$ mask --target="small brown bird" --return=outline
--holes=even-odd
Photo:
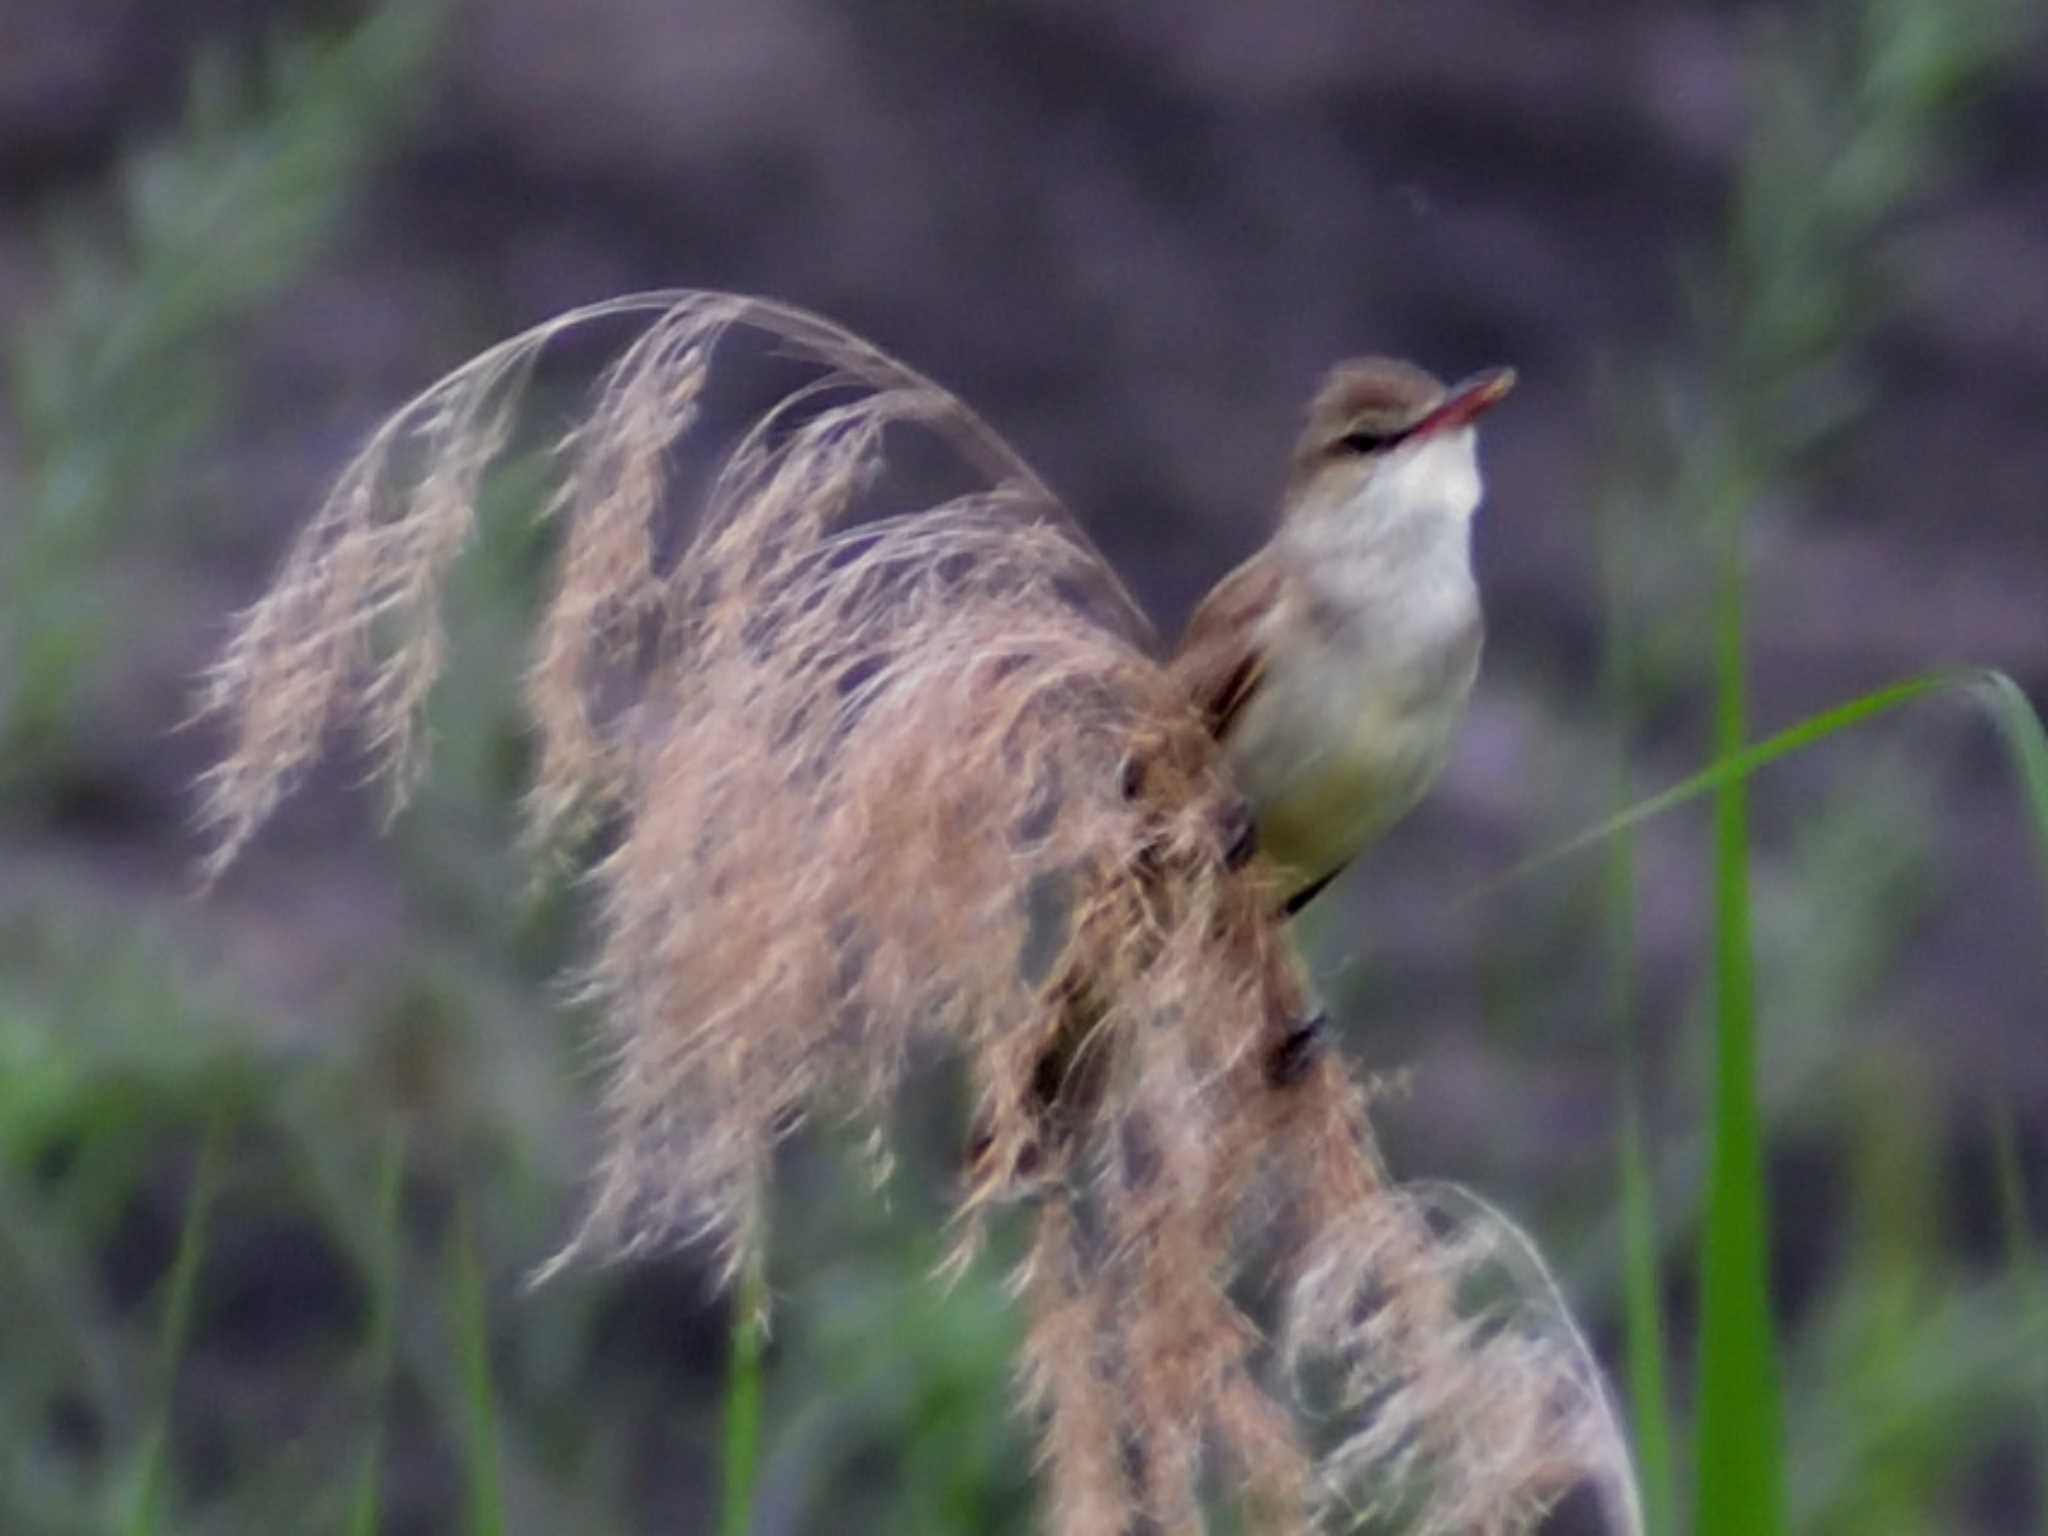
[[[1296,912],[1417,802],[1445,763],[1478,668],[1484,626],[1471,564],[1471,518],[1482,496],[1474,425],[1515,383],[1511,369],[1491,368],[1449,388],[1415,365],[1389,358],[1364,358],[1336,366],[1315,396],[1294,455],[1278,527],[1270,542],[1220,582],[1196,609],[1172,663],[1220,741],[1249,805],[1260,848],[1283,874],[1286,910]]]

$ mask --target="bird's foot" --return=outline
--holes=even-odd
[[[1273,1088],[1291,1087],[1304,1077],[1322,1051],[1329,1021],[1327,1013],[1318,1008],[1313,1014],[1291,1026],[1267,1059],[1267,1081]]]

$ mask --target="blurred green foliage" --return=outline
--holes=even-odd
[[[574,1032],[552,1010],[570,942],[571,890],[525,887],[513,830],[526,764],[514,667],[550,553],[537,460],[494,478],[481,537],[449,594],[453,665],[434,702],[435,772],[392,838],[414,930],[402,952],[378,956],[370,1010],[338,1041],[290,1041],[199,979],[201,945],[180,915],[123,938],[123,917],[52,888],[9,886],[0,913],[0,1298],[10,1322],[0,1360],[0,1530],[27,1535],[115,1531],[696,1529],[713,1507],[726,1314],[694,1262],[575,1273],[527,1296],[522,1277],[564,1232],[583,1149],[570,1097],[589,1077]],[[177,134],[126,162],[111,212],[85,196],[48,220],[55,299],[8,339],[23,515],[0,529],[0,779],[16,819],[65,781],[89,746],[98,675],[121,664],[127,621],[109,576],[141,538],[168,549],[204,525],[172,488],[235,408],[235,336],[321,260],[424,78],[437,26],[428,7],[390,5],[335,39],[279,43],[251,67],[209,57]],[[857,1505],[877,1529],[1019,1529],[1030,1459],[1007,1407],[1011,1312],[987,1270],[943,1294],[923,1283],[940,1221],[892,1216],[864,1193],[846,1220],[836,1199],[791,1217],[787,1245],[815,1253],[762,1362],[774,1413],[759,1430],[771,1486],[804,1524]]]
[[[434,5],[391,5],[342,38],[324,43],[278,42],[250,66],[215,52],[201,58],[178,133],[125,159],[111,192],[49,213],[45,224],[52,292],[4,338],[8,388],[23,477],[10,493],[11,516],[0,524],[0,791],[14,791],[62,768],[90,721],[93,668],[116,660],[117,598],[105,579],[110,552],[126,543],[179,536],[164,492],[232,406],[231,333],[282,297],[328,244],[423,75],[437,24]]]
[[[1893,312],[1900,288],[1889,240],[1902,214],[1934,188],[1962,106],[1986,83],[2030,19],[2008,0],[1935,7],[1906,0],[1848,0],[1797,18],[1775,18],[1753,51],[1751,131],[1735,184],[1728,242],[1717,267],[1697,275],[1698,352],[1666,375],[1660,422],[1623,422],[1632,451],[1600,516],[1610,637],[1604,703],[1622,739],[1687,668],[1687,647],[1629,609],[1642,535],[1622,504],[1655,507],[1665,569],[1713,569],[1711,668],[1717,757],[1729,768],[1761,766],[1762,752],[1749,752],[1745,525],[1759,501],[1796,496],[1802,474],[1858,418],[1860,350]],[[1650,1202],[1641,1065],[1625,1058],[1620,1168],[1624,1190],[1630,1374],[1654,1531],[1677,1530],[1658,1253],[1652,1222],[1676,1239],[1701,1222],[1693,1521],[1702,1536],[1787,1530],[1786,1418],[1770,1271],[1761,1032],[1775,1033],[1773,1062],[1797,1055],[1801,1020],[1852,1018],[1906,935],[1916,898],[1914,834],[1894,811],[1930,788],[1895,754],[1802,821],[1800,841],[1821,861],[1809,888],[1831,900],[1824,927],[1752,875],[1746,772],[1716,774],[1714,956],[1706,978],[1715,1021],[1704,1204]],[[1814,1401],[1794,1401],[1792,1443],[1806,1450],[1818,1424],[1851,1426],[1869,1441],[1856,1473],[1798,1512],[1799,1529],[1929,1530],[1958,1518],[1941,1494],[1977,1441],[1901,1408],[1915,1389],[1906,1337],[1922,1305],[1955,1281],[1938,1263],[1932,1106],[1887,1104],[1872,1082],[1903,1090],[1902,1069],[1860,1042],[1807,1036],[1818,1070],[1839,1075],[1848,1059],[1868,1118],[1843,1126],[1854,1166],[1849,1219],[1857,1231],[1885,1233],[1852,1248],[1813,1332],[1849,1349]],[[1623,840],[1608,855],[1610,1002],[1626,1053],[1639,1051],[1632,970],[1633,845]],[[1939,685],[1920,680],[1874,694],[1784,733],[1802,748]],[[2024,792],[2038,720],[2006,679],[1991,679],[1992,715],[2012,738]],[[1776,935],[1761,991],[1754,934]],[[1646,677],[1645,656],[1662,661],[1663,676]],[[2025,1323],[2009,1342],[2025,1350]]]
[[[370,1009],[335,1039],[284,1039],[203,977],[202,948],[174,915],[143,929],[58,887],[9,888],[0,919],[0,1529],[11,1533],[298,1530],[702,1530],[716,1520],[721,1437],[751,1423],[753,1484],[726,1529],[1019,1533],[1030,1526],[1030,1435],[1009,1408],[1016,1324],[994,1262],[937,1289],[949,1140],[916,1124],[889,1200],[862,1186],[829,1136],[805,1134],[789,1151],[773,1268],[774,1325],[745,1374],[759,1412],[723,1397],[731,1319],[689,1256],[571,1274],[532,1294],[520,1282],[562,1233],[583,1153],[578,1022],[553,1010],[550,985],[572,956],[576,892],[553,886],[522,902],[512,832],[525,763],[512,667],[549,553],[535,465],[504,473],[449,604],[455,668],[435,700],[436,773],[393,837],[412,933],[375,963]],[[425,9],[396,3],[335,40],[278,45],[253,69],[204,64],[180,131],[127,163],[113,193],[50,214],[54,301],[7,339],[22,480],[0,534],[0,787],[19,816],[82,752],[100,676],[130,639],[109,570],[124,542],[181,538],[197,514],[168,490],[234,405],[234,332],[317,264],[428,67],[435,28]],[[1891,808],[1927,791],[1928,771],[1898,752],[1870,757],[1729,892],[1757,933],[1758,1022],[1772,1067],[1749,1132],[1843,1169],[1844,1239],[1779,1346],[1751,1331],[1739,1340],[1786,1386],[1789,1524],[1811,1532],[1960,1530],[1966,1492],[2042,1410],[2048,1319],[2022,1159],[2004,1159],[2005,1261],[1967,1252],[1944,1194],[1946,1140],[1911,1055],[1841,1031],[1886,979],[1926,885],[1924,835]],[[1597,538],[1615,596],[1602,751],[1620,804],[1646,776],[1631,747],[1640,720],[1696,699],[1707,676],[1697,555],[1767,493],[1779,496],[1857,418],[1857,350],[1897,289],[1884,234],[1941,175],[1949,114],[1995,73],[2020,13],[2000,0],[1835,0],[1759,50],[1754,140],[1735,190],[1729,245],[1699,277],[1701,347],[1615,436],[1626,446]],[[1492,967],[1503,1040],[1550,1044],[1548,953],[1604,956],[1630,1111],[1628,1263],[1614,1189],[1560,1191],[1542,1229],[1597,1316],[1628,1286],[1633,1384],[1657,1531],[1683,1530],[1695,1375],[1665,1355],[1665,1314],[1700,1239],[1708,1135],[1732,1132],[1665,1109],[1707,1079],[1697,1040],[1662,1068],[1633,1054],[1644,999],[1634,977],[1632,852],[1611,827],[1608,864],[1591,898],[1555,871]],[[2035,819],[2048,840],[2048,751],[2017,692],[1993,682]],[[1723,1382],[1725,1419],[1768,1424],[1764,1385]],[[1734,1488],[1729,1509],[1692,1529],[1760,1531]],[[1789,744],[1805,749],[1855,721],[1828,716]],[[1658,549],[1633,511],[1655,506]]]

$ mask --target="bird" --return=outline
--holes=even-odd
[[[1267,544],[1224,577],[1197,606],[1168,664],[1221,750],[1237,797],[1221,809],[1225,863],[1239,869],[1258,852],[1279,876],[1282,909],[1294,916],[1419,801],[1446,762],[1477,674],[1485,627],[1471,560],[1471,526],[1484,489],[1477,462],[1476,421],[1510,392],[1517,376],[1505,366],[1486,369],[1448,387],[1415,363],[1367,356],[1336,364],[1313,395],[1292,456],[1277,525]],[[1035,1065],[1031,1117],[1053,1130],[1086,1092],[1076,1068],[1079,1046],[1092,1036],[1100,1005],[1083,974],[1062,977],[1061,1028]],[[1329,1018],[1305,996],[1277,1024],[1265,1071],[1275,1087],[1299,1081],[1315,1058]],[[1123,793],[1136,801],[1148,793],[1143,760],[1128,760]],[[1028,1180],[1044,1149],[1035,1142],[1011,1177]],[[992,1139],[983,1131],[971,1142],[971,1162],[982,1160]]]
[[[1420,800],[1450,755],[1478,670],[1485,626],[1472,564],[1472,523],[1483,492],[1475,426],[1515,385],[1513,369],[1491,367],[1448,386],[1414,363],[1390,357],[1360,357],[1334,366],[1313,395],[1289,467],[1278,520],[1269,542],[1221,580],[1196,607],[1168,663],[1219,744],[1248,816],[1245,838],[1278,874],[1284,912],[1298,912]]]

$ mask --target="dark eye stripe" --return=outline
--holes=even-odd
[[[1391,446],[1401,440],[1406,434],[1400,431],[1379,431],[1357,430],[1346,434],[1339,439],[1339,446],[1348,451],[1360,454],[1371,453]]]

